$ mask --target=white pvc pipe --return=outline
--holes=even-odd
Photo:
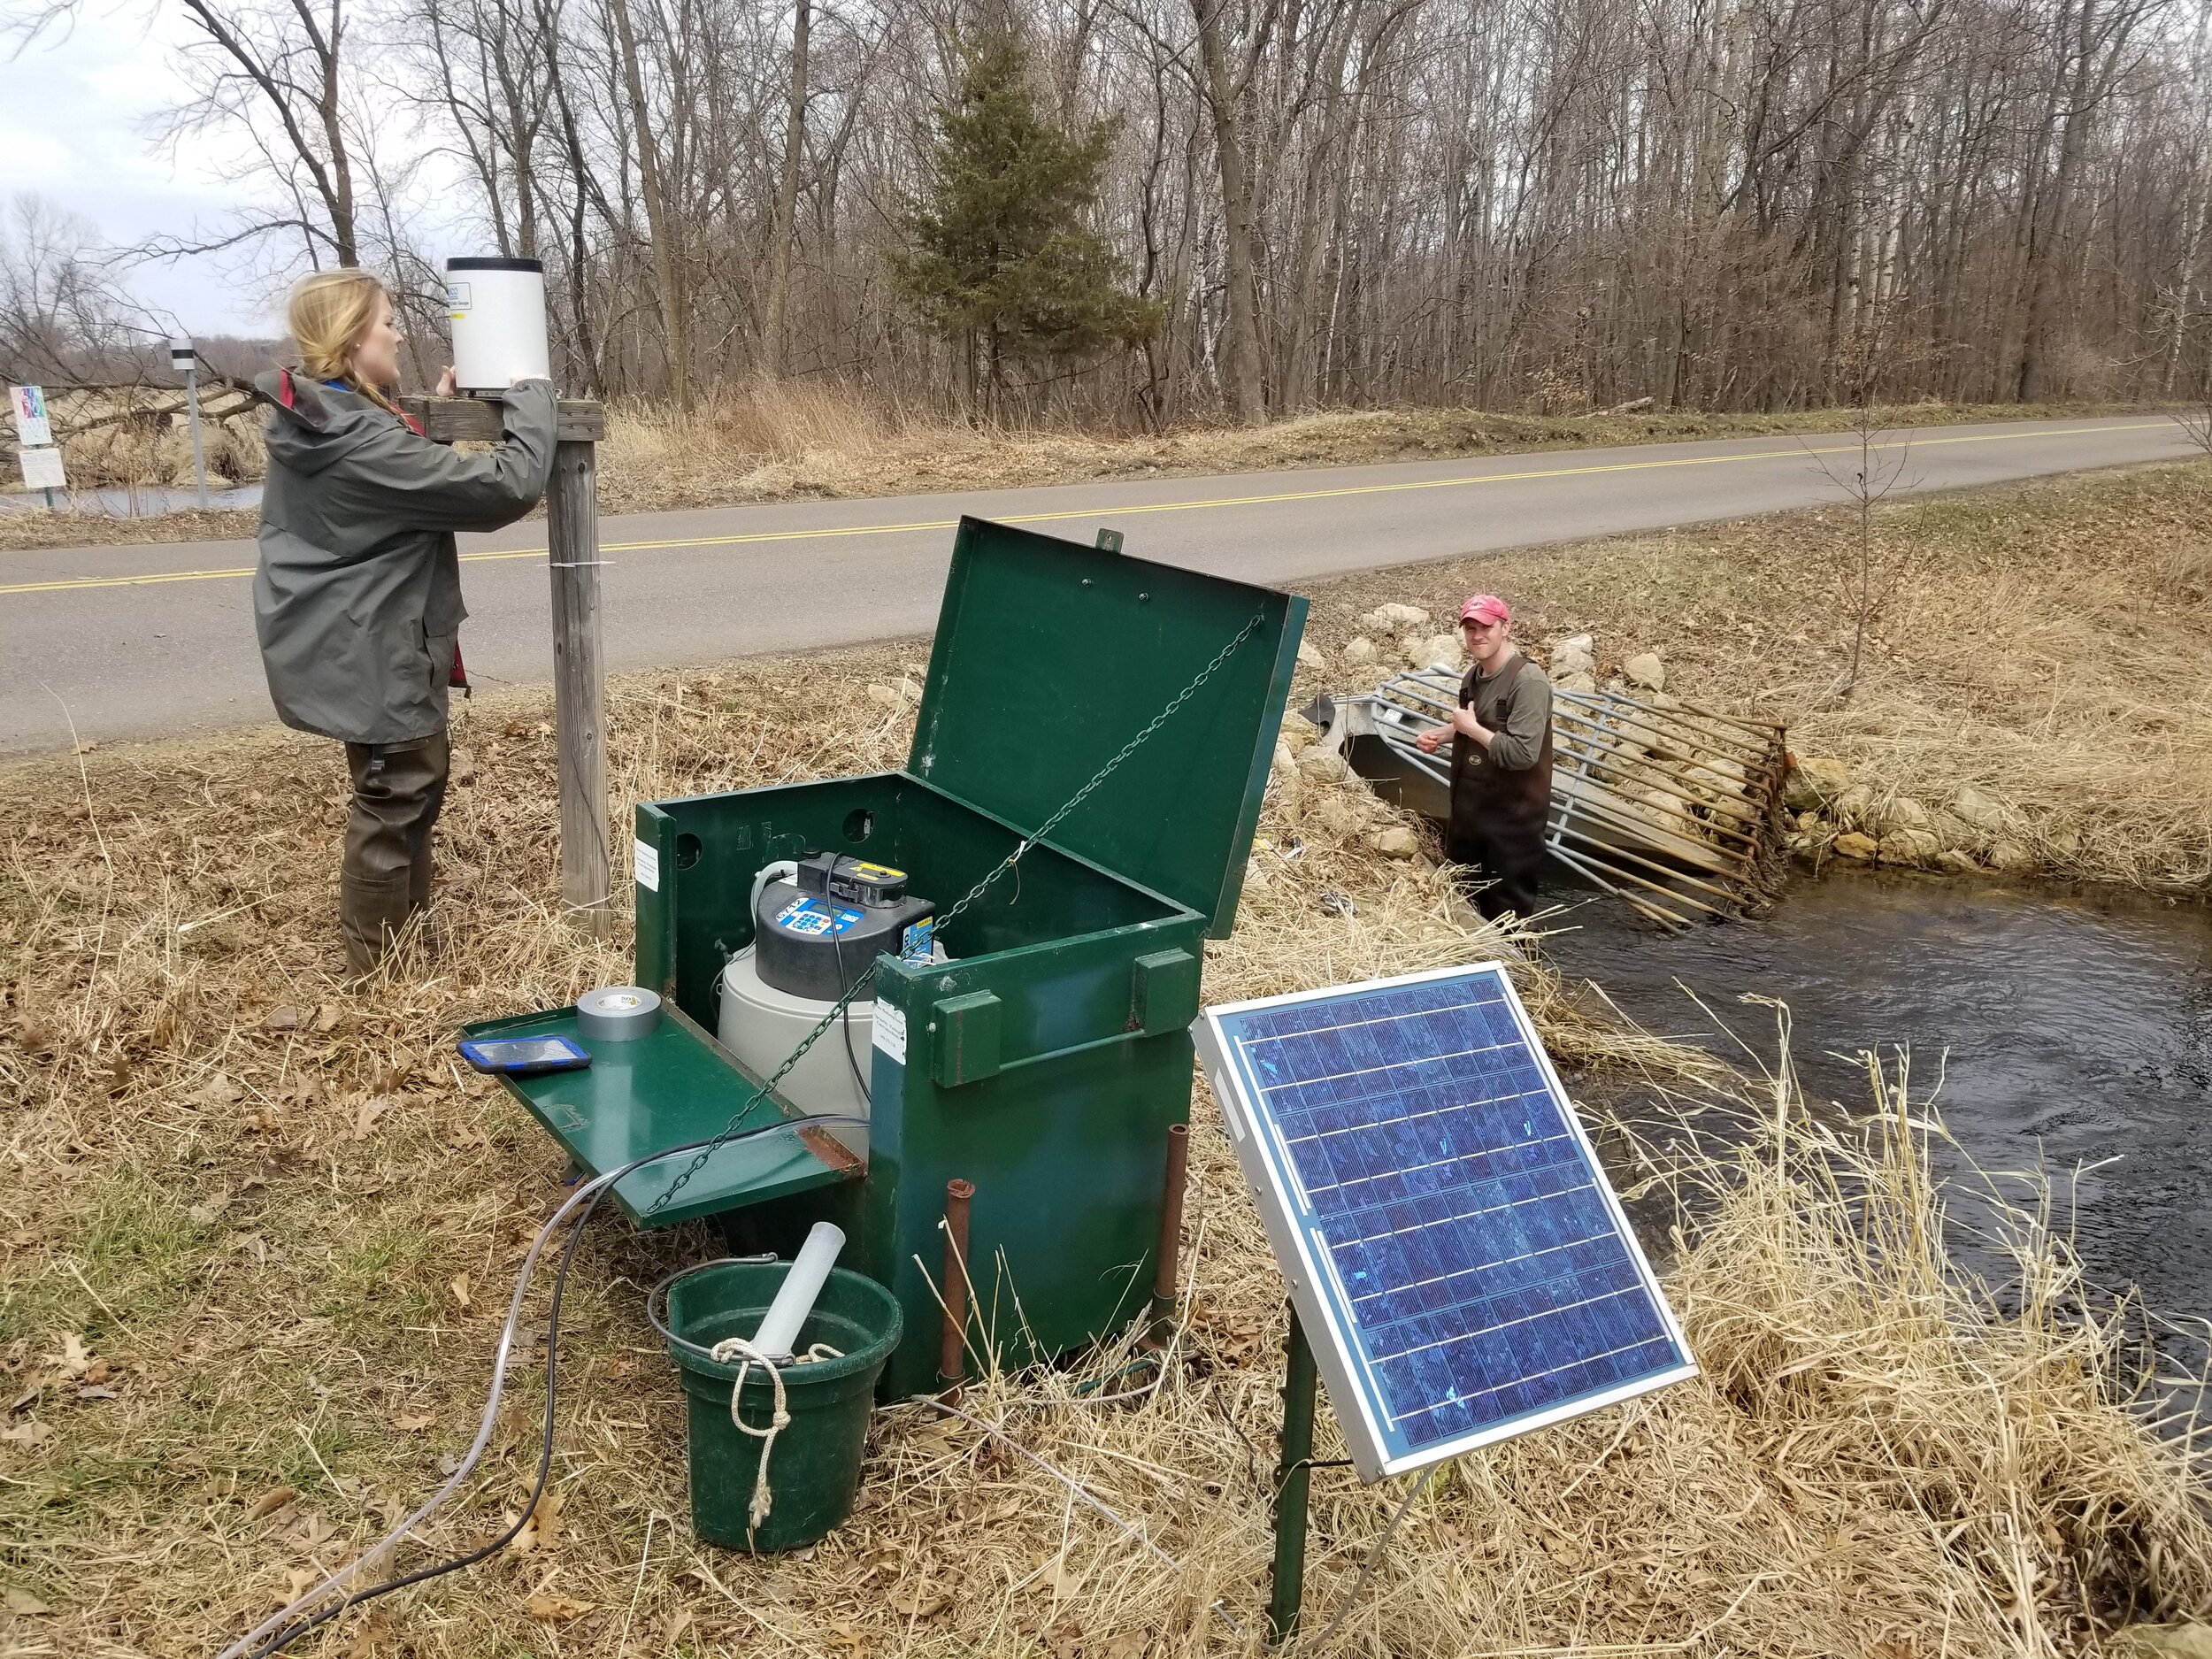
[[[751,1342],[755,1350],[780,1364],[789,1359],[795,1351],[795,1343],[846,1239],[841,1229],[827,1221],[818,1221],[812,1227]]]

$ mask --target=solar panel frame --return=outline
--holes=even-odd
[[[1686,1338],[1502,962],[1492,961],[1209,1007],[1191,1026],[1194,1040],[1336,1413],[1356,1468],[1365,1481],[1399,1474],[1672,1385],[1698,1372]],[[1402,987],[1452,979],[1477,982],[1504,1009],[1603,1204],[1606,1216],[1672,1348],[1677,1360],[1609,1386],[1418,1446],[1386,1424],[1381,1385],[1355,1331],[1352,1301],[1317,1226],[1278,1118],[1267,1104],[1261,1083],[1238,1043],[1237,1028],[1250,1016],[1271,1010],[1341,1003]]]

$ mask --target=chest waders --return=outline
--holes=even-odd
[[[1493,883],[1476,896],[1477,907],[1492,920],[1509,910],[1525,919],[1534,911],[1545,855],[1544,838],[1550,798],[1554,756],[1553,736],[1548,720],[1534,765],[1512,771],[1493,763],[1472,738],[1455,733],[1453,749],[1451,812],[1446,840],[1447,855],[1453,862],[1474,867]],[[1527,657],[1517,657],[1497,701],[1501,710],[1509,704],[1520,677],[1533,665]],[[1476,703],[1479,669],[1471,669],[1462,683],[1458,705],[1464,710]]]

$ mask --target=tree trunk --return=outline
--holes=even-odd
[[[1209,109],[1211,117],[1223,202],[1227,309],[1224,380],[1233,417],[1240,424],[1258,425],[1265,419],[1257,314],[1256,275],[1253,241],[1253,208],[1248,165],[1236,122],[1237,96],[1227,65],[1220,27],[1220,10],[1227,0],[1193,0]]]
[[[672,391],[680,409],[687,412],[691,408],[684,306],[675,247],[673,215],[663,188],[663,177],[643,84],[628,0],[609,0],[619,42],[623,81],[635,133],[644,204],[652,243],[652,257]]]
[[[784,148],[773,216],[770,282],[764,330],[764,360],[769,375],[780,378],[787,371],[788,354],[787,326],[798,174],[802,158],[808,88],[810,0],[796,0]]]

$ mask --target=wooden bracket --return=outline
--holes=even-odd
[[[494,396],[455,397],[409,396],[401,398],[401,405],[422,425],[425,435],[438,442],[498,442],[504,434],[499,398]],[[600,442],[605,435],[604,407],[595,400],[561,399],[557,407],[557,442]]]

